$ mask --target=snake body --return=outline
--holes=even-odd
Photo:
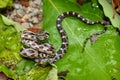
[[[46,43],[42,43],[38,42],[38,40],[40,41],[44,40],[48,38],[48,33],[44,32],[40,32],[40,31],[36,33],[35,31],[35,33],[30,31],[27,31],[27,30],[23,32],[21,36],[22,42],[24,44],[30,48],[25,49],[27,48],[23,48],[20,54],[24,57],[31,58],[29,59],[34,59],[35,61],[36,62],[40,64],[49,64],[47,63],[52,64],[54,62],[55,62],[62,58],[66,52],[68,48],[68,37],[65,31],[62,27],[62,23],[63,19],[69,16],[72,16],[77,18],[90,25],[97,24],[107,25],[109,23],[106,21],[91,21],[85,18],[81,15],[80,14],[75,12],[69,11],[70,12],[65,12],[58,16],[56,22],[56,28],[57,28],[59,33],[61,37],[62,42],[61,45],[60,49],[56,52],[55,51],[54,47],[50,44]],[[101,33],[100,34],[104,33],[104,31]],[[42,38],[43,37],[45,38]]]

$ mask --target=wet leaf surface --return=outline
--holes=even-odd
[[[84,53],[81,53],[81,51],[83,47],[83,43],[86,37],[88,37],[90,34],[95,33],[102,30],[103,28],[104,27],[100,24],[92,25],[87,25],[87,24],[82,22],[82,21],[72,17],[68,17],[62,22],[63,27],[67,33],[68,34],[69,42],[69,47],[66,54],[65,53],[64,57],[55,63],[57,65],[59,73],[60,72],[68,70],[69,72],[66,77],[66,80],[110,80],[113,78],[117,79],[119,80],[120,78],[120,68],[119,70],[120,64],[120,58],[119,60],[120,55],[119,46],[120,42],[120,38],[117,34],[115,28],[114,30],[113,26],[110,26],[106,33],[99,36],[98,35],[98,39],[92,46],[89,40],[87,44]],[[64,0],[66,1],[60,0],[44,0],[43,10],[44,14],[43,28],[49,32],[50,34],[50,40],[49,42],[53,44],[56,48],[57,49],[59,49],[61,42],[60,36],[56,28],[56,22],[57,16],[64,12],[69,11],[74,11],[79,13],[85,17],[93,21],[100,20],[102,20],[103,16],[104,16],[102,10],[99,6],[97,7],[93,7],[91,4],[91,2],[86,3],[81,6],[80,5],[76,5],[72,0]]]

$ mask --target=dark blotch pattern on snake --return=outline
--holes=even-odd
[[[33,32],[26,30],[27,31],[23,31],[22,36],[21,34],[22,43],[26,45],[29,48],[23,48],[20,54],[24,57],[32,59],[36,60],[34,61],[40,64],[45,64],[47,63],[52,64],[52,63],[57,61],[58,60],[63,57],[63,56],[66,52],[68,48],[68,37],[65,31],[62,27],[62,23],[63,19],[69,16],[72,16],[77,18],[90,25],[97,24],[108,25],[108,22],[106,21],[91,21],[85,18],[78,13],[70,11],[69,12],[65,12],[58,16],[56,23],[56,28],[57,28],[59,33],[61,37],[62,42],[61,45],[60,49],[59,49],[56,53],[54,47],[50,44],[46,43],[42,43],[38,42],[44,40],[48,38],[48,33],[43,31],[44,32],[39,31],[41,32]],[[106,30],[106,29],[101,32],[99,33],[101,34],[105,32]]]

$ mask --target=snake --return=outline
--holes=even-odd
[[[45,31],[36,30],[38,31],[36,31],[24,30],[21,35],[21,42],[27,47],[23,48],[22,49],[20,52],[21,56],[26,58],[33,59],[36,63],[43,64],[51,64],[57,61],[62,58],[67,51],[68,47],[68,43],[69,43],[67,34],[65,30],[64,30],[62,26],[62,22],[64,19],[65,18],[71,16],[71,17],[75,17],[79,19],[85,23],[89,25],[97,24],[108,25],[108,22],[104,20],[100,21],[92,21],[86,18],[85,18],[80,14],[76,12],[72,11],[66,11],[68,12],[64,12],[57,17],[56,23],[56,27],[61,37],[61,45],[58,51],[56,51],[52,44],[41,42],[43,41],[47,39],[48,39],[49,35],[49,33]],[[106,29],[101,32],[96,34],[101,34],[105,32],[106,30]]]

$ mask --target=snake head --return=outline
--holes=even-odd
[[[49,33],[45,31],[40,28],[36,28],[38,27],[34,28],[28,28],[29,31],[31,31],[36,34],[38,40],[45,40],[49,38]]]
[[[36,39],[43,41],[41,40],[45,40],[49,38],[49,33],[45,31],[40,28],[36,28],[38,27],[34,28],[36,27],[32,28],[28,28],[28,31],[30,31],[34,33],[36,34],[34,35],[38,38]]]
[[[49,37],[49,33],[45,31],[40,31],[36,33],[37,39],[41,41],[44,40],[48,39]]]
[[[24,30],[21,35],[21,38],[24,39],[36,41],[41,41],[45,40],[49,38],[49,33],[45,31],[41,30],[36,30],[32,29],[32,30],[27,29],[29,30]]]

